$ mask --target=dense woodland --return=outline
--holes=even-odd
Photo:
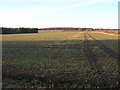
[[[13,34],[26,33],[38,33],[38,28],[22,28],[24,27],[20,28],[7,28],[3,27],[0,29],[2,32],[0,33],[5,34]]]

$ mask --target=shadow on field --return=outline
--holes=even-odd
[[[26,41],[3,41],[3,46],[2,55],[3,61],[2,65],[3,75],[3,88],[10,87],[22,87],[20,88],[29,87],[59,87],[80,88],[90,88],[95,87],[93,88],[99,87],[103,87],[108,88],[106,87],[113,88],[117,88],[118,86],[118,62],[116,57],[118,57],[118,40],[100,40],[100,41],[104,46],[101,45],[94,40],[89,40],[89,44],[90,44],[89,48],[92,48],[90,52],[89,49],[87,54],[91,53],[94,53],[98,60],[100,65],[103,70],[102,72],[99,72],[98,68],[91,69],[91,66],[89,61],[87,57],[91,58],[88,56],[90,55],[86,56],[86,55],[84,49],[85,49],[85,44],[84,40],[65,40],[63,41],[32,41],[34,42]]]

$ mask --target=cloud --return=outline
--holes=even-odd
[[[44,14],[54,12],[58,11],[56,12],[69,9],[73,8],[86,6],[97,3],[106,2],[114,2],[119,0],[85,0],[87,1],[76,3],[78,4],[73,4],[59,7],[52,7],[54,8],[49,7],[45,6],[47,7],[38,7],[40,6],[28,8],[24,10],[21,11],[21,12],[15,13],[20,15],[22,13],[22,15],[26,16],[26,14],[32,15],[33,14]],[[67,0],[50,0],[53,1],[69,1]],[[78,1],[80,0],[76,0],[74,1]],[[37,1],[39,0],[34,0]],[[47,1],[49,0],[44,0]]]
[[[18,3],[23,2],[21,3],[28,2],[26,3],[35,2],[40,2],[38,3],[43,2],[53,3],[62,2],[85,2],[90,1],[90,2],[94,1],[105,2],[109,2],[113,1],[116,2],[114,1],[118,2],[120,0],[0,0],[0,2],[4,2],[6,3],[10,2],[8,3],[12,2],[13,4],[13,2],[17,3],[18,1]]]
[[[5,14],[1,16],[5,16],[4,15],[6,16],[6,18],[10,18],[11,21],[11,18],[10,17],[16,18],[20,19],[21,22],[21,18],[25,19],[26,18],[30,18],[31,16],[43,14],[47,14],[53,12],[58,12],[64,10],[70,9],[73,8],[86,6],[97,3],[106,2],[114,2],[119,0],[87,0],[85,1],[85,0],[84,1],[84,2],[80,2],[76,4],[74,4],[58,7],[52,7],[54,8],[46,7],[37,6],[35,7],[29,7],[23,10],[20,10],[15,13],[9,14],[6,13],[8,12],[4,13],[6,14],[2,13]],[[0,3],[1,1],[8,2],[9,1],[14,2],[18,1],[19,2],[23,2],[21,1],[25,2],[23,1],[27,2],[28,1],[33,2],[34,1],[35,2],[40,1],[38,2],[43,1],[49,2],[50,1],[55,2],[53,1],[58,2],[62,2],[73,1],[73,0],[1,0]],[[75,1],[83,1],[84,0],[80,0],[74,0]]]
[[[74,4],[66,6],[56,8],[49,11],[48,12],[52,11],[56,11],[68,9],[79,7],[85,6],[97,3],[106,2],[116,2],[120,0],[89,0],[76,4]]]
[[[51,25],[55,26],[56,24],[52,22],[47,22],[43,20],[44,18],[45,20],[44,16],[43,19],[42,16],[43,14],[43,17],[46,13],[48,15],[50,14],[48,13],[57,12],[70,9],[74,8],[87,6],[92,5],[97,3],[112,2],[116,2],[119,0],[0,0],[0,2],[11,2],[9,1],[14,2],[39,2],[39,3],[43,1],[46,2],[50,2],[55,3],[55,2],[57,3],[62,2],[60,3],[67,2],[78,2],[76,3],[68,3],[67,5],[63,4],[66,6],[61,5],[59,6],[45,6],[47,5],[43,6],[45,5],[42,6],[38,5],[40,6],[25,7],[23,11],[23,9],[19,10],[14,13],[10,13],[7,11],[2,11],[5,13],[1,13],[0,11],[1,15],[0,13],[1,26],[26,26],[24,25],[29,26],[31,26],[39,24],[41,22],[43,22],[40,24],[44,23],[43,25],[49,26]],[[73,26],[77,25],[77,23],[81,23],[79,22],[78,22],[75,24],[70,22],[69,24],[68,20],[66,23],[68,22],[68,24],[66,24],[65,23],[61,26],[69,25],[67,26],[72,25],[70,26],[74,25]],[[36,16],[35,18],[35,16],[39,15],[37,16],[41,15],[40,16],[38,21]],[[95,24],[94,22],[93,26]],[[50,18],[49,16],[47,17]],[[41,21],[40,20],[41,18]]]
[[[86,1],[84,0],[0,0],[0,2],[29,2],[27,3],[34,2],[46,2],[50,3],[63,2],[75,2]]]
[[[120,0],[95,0],[93,1],[100,2],[118,2]]]

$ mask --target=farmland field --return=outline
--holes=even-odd
[[[2,35],[2,42],[3,46],[2,55],[3,83],[3,88],[52,88],[56,87],[58,88],[62,87],[67,88],[118,88],[118,55],[118,44],[119,36],[113,35],[104,34],[97,32],[89,32],[71,31],[53,32],[45,31],[47,32],[42,32],[34,34],[10,34]]]

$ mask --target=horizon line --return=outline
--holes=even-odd
[[[51,28],[85,28],[98,29],[120,29],[118,28],[103,28],[97,27],[99,28],[86,27],[66,27],[68,26],[61,27],[63,26],[59,27],[40,27],[42,28],[34,27],[24,27],[26,26],[22,27],[24,26],[18,27],[8,27],[4,26],[6,27],[3,26],[1,27],[0,28],[36,28],[40,29]]]

